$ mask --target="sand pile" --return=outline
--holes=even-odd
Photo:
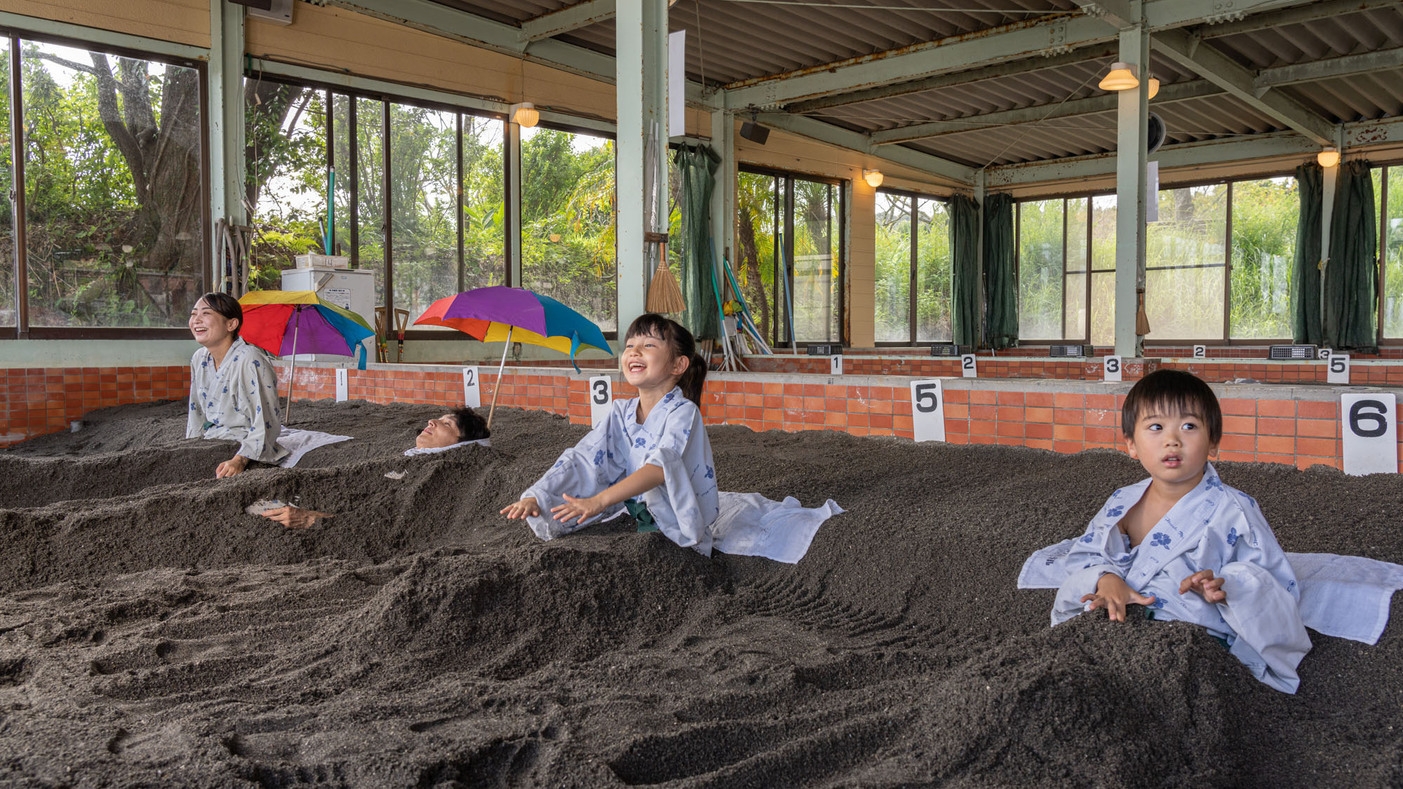
[[[491,448],[402,458],[419,427],[440,408],[299,402],[295,426],[356,435],[356,440],[315,450],[295,470],[260,469],[217,482],[213,466],[233,453],[231,443],[182,441],[184,403],[124,407],[91,414],[80,432],[46,436],[0,454],[0,779],[17,785],[674,786],[1144,785],[1383,786],[1403,784],[1403,604],[1377,647],[1321,636],[1301,666],[1302,692],[1288,697],[1259,683],[1213,639],[1192,626],[1089,616],[1049,629],[1050,591],[1016,591],[1017,570],[1031,550],[1079,532],[1110,490],[1142,476],[1137,463],[1109,451],[1066,456],[1016,448],[960,447],[822,433],[782,434],[720,426],[710,429],[722,488],[818,503],[831,496],[849,511],[827,522],[798,566],[724,555],[708,560],[620,521],[545,544],[496,513],[585,431],[552,415],[499,409]],[[1403,563],[1403,478],[1220,463],[1223,479],[1260,499],[1286,550],[1350,553]],[[289,531],[242,510],[259,497],[291,500],[338,515],[309,531]]]

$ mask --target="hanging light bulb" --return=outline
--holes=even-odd
[[[1319,165],[1325,168],[1335,167],[1339,164],[1341,156],[1339,151],[1333,147],[1326,147],[1317,153],[1317,161]]]
[[[1153,99],[1159,91],[1160,87],[1160,81],[1156,78],[1151,77],[1148,81],[1147,99]]]
[[[862,174],[863,180],[874,189],[880,186],[884,180],[884,174],[878,170],[874,169],[863,169]]]
[[[523,103],[512,105],[511,112],[512,120],[520,126],[528,128],[536,126],[539,121],[539,113],[531,102],[523,102]]]
[[[1112,91],[1121,91],[1135,88],[1139,86],[1139,81],[1130,65],[1124,62],[1114,62],[1110,72],[1099,82],[1098,87],[1103,90]]]

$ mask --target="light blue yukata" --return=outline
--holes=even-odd
[[[1051,618],[1054,626],[1085,611],[1081,598],[1094,592],[1101,575],[1111,573],[1123,578],[1129,587],[1156,600],[1150,607],[1153,619],[1191,622],[1205,627],[1210,634],[1226,641],[1232,654],[1244,663],[1258,679],[1278,690],[1294,694],[1299,683],[1296,667],[1311,647],[1299,610],[1300,592],[1295,574],[1254,498],[1223,484],[1212,464],[1207,465],[1201,483],[1177,502],[1134,549],[1118,526],[1125,513],[1144,496],[1151,479],[1115,491],[1091,522],[1083,536],[1073,542],[1062,564],[1065,576],[1058,590]],[[1225,603],[1209,603],[1193,591],[1179,594],[1180,582],[1204,568],[1224,579]]]
[[[565,451],[556,462],[521,498],[535,497],[542,515],[526,518],[531,529],[539,538],[547,540],[620,515],[627,509],[620,503],[577,525],[553,519],[551,509],[565,503],[564,493],[579,498],[597,494],[648,464],[663,469],[665,483],[634,497],[648,508],[660,532],[680,546],[693,548],[709,557],[713,541],[712,528],[720,509],[712,452],[699,408],[675,386],[651,411],[641,425],[636,420],[638,399],[614,400],[609,415],[573,447]]]
[[[241,442],[237,455],[274,465],[290,453],[275,441],[283,425],[275,371],[271,361],[263,351],[239,338],[230,346],[218,370],[209,351],[202,347],[195,352],[191,361],[191,383],[186,438],[226,439]]]

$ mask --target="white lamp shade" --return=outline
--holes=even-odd
[[[534,107],[532,103],[527,102],[513,106],[512,120],[520,126],[525,127],[532,127],[536,126],[539,120],[539,113]]]
[[[1339,151],[1332,147],[1321,150],[1317,155],[1317,161],[1319,165],[1325,168],[1335,167],[1339,164],[1341,156]]]
[[[1132,89],[1139,86],[1139,81],[1129,64],[1122,62],[1114,62],[1110,72],[1099,82],[1098,87],[1103,90],[1112,91],[1119,91]]]
[[[863,169],[862,176],[865,182],[874,189],[878,187],[884,182],[884,174],[878,170],[872,169]]]
[[[1148,80],[1147,99],[1153,99],[1159,91],[1160,87],[1160,81],[1157,79],[1152,77]]]

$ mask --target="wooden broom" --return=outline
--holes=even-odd
[[[644,307],[651,313],[679,313],[685,311],[686,304],[678,284],[667,263],[667,234],[650,232],[645,234],[645,240],[656,243],[659,251],[659,261],[652,277]]]

